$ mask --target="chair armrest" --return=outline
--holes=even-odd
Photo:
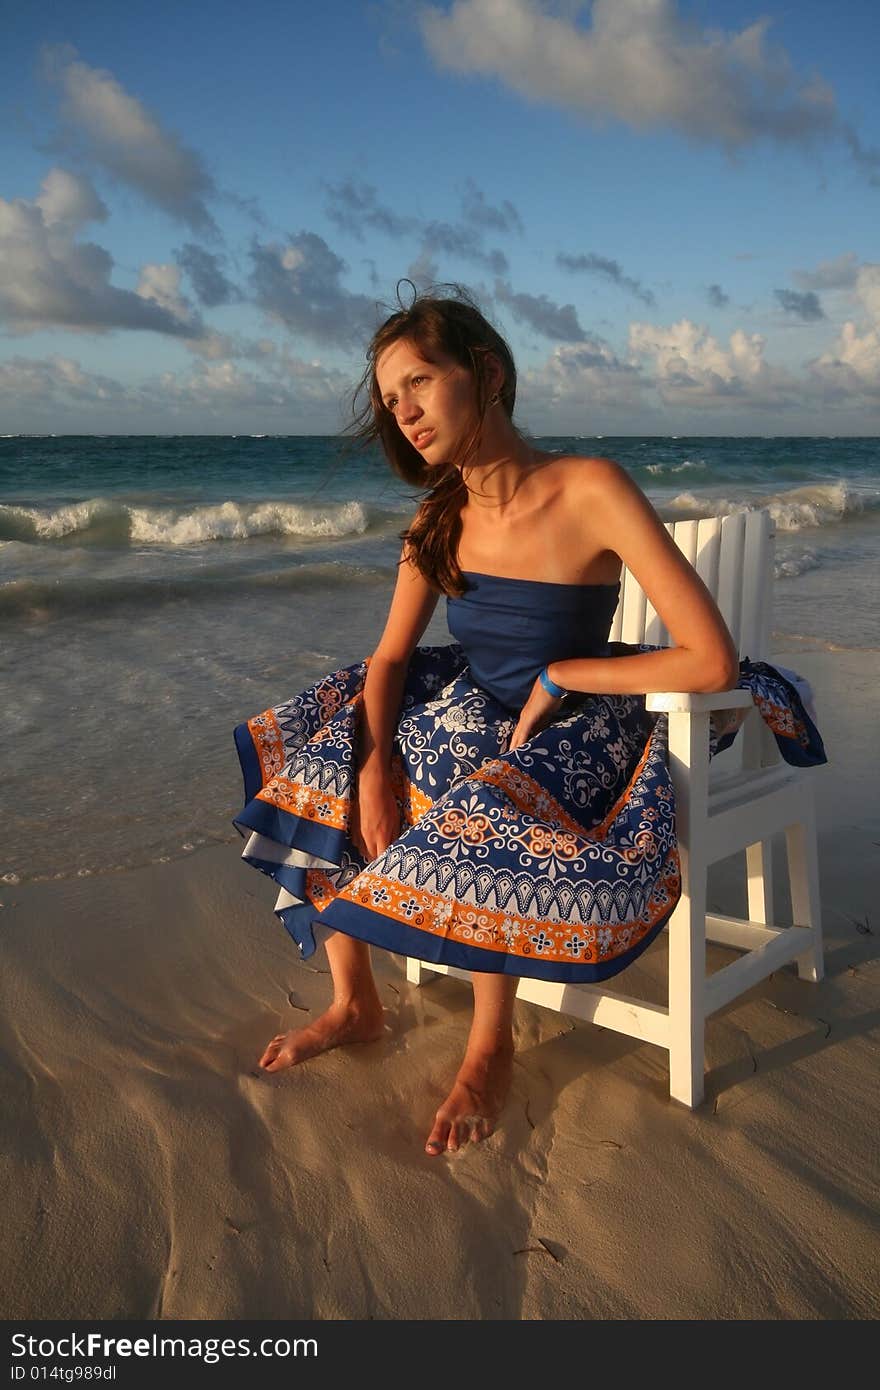
[[[725,710],[741,708],[747,709],[753,705],[753,697],[751,691],[737,688],[732,690],[703,693],[675,692],[661,692],[649,693],[646,697],[646,709],[651,712],[686,713],[703,713],[721,709]]]

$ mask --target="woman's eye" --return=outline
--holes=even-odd
[[[414,386],[418,383],[425,381],[426,377],[423,375],[417,375],[412,378],[412,385]]]

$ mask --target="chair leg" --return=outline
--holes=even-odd
[[[811,928],[813,944],[811,949],[797,958],[798,977],[816,983],[824,977],[824,962],[818,870],[818,853],[815,814],[811,791],[805,789],[805,805],[800,821],[786,828],[786,838],[793,918],[794,924]]]
[[[707,858],[702,836],[707,813],[708,773],[708,713],[689,714],[670,712],[668,719],[670,771],[675,792],[677,829],[682,881],[681,897],[668,923],[669,988],[668,993],[668,1028],[670,1096],[692,1109],[700,1104],[704,1095],[704,1067]]]
[[[705,980],[705,874],[701,893],[684,893],[669,921],[669,1069],[671,1097],[693,1109],[704,1099],[704,1048],[705,1026],[704,990]]]
[[[423,966],[421,961],[418,958],[406,957],[406,978],[408,982],[416,985],[420,985],[423,979],[430,973]]]
[[[748,888],[748,915],[750,921],[767,925],[773,922],[773,878],[772,841],[768,839],[748,846],[746,852],[746,857]]]

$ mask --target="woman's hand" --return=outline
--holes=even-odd
[[[362,769],[358,781],[357,795],[353,802],[350,829],[350,838],[361,855],[369,862],[378,857],[400,834],[400,810],[388,775],[366,774]]]
[[[517,724],[512,735],[508,752],[517,748],[549,724],[561,705],[563,697],[554,697],[547,692],[538,676],[535,681],[530,694],[519,715]]]

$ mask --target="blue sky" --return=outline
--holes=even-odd
[[[6,19],[0,74],[0,432],[331,433],[345,420],[345,394],[360,374],[365,340],[401,278],[463,282],[510,340],[520,372],[518,419],[535,434],[880,434],[880,124],[876,59],[880,26],[871,0],[758,4],[677,0],[460,0],[431,3],[166,3],[31,3]]]

